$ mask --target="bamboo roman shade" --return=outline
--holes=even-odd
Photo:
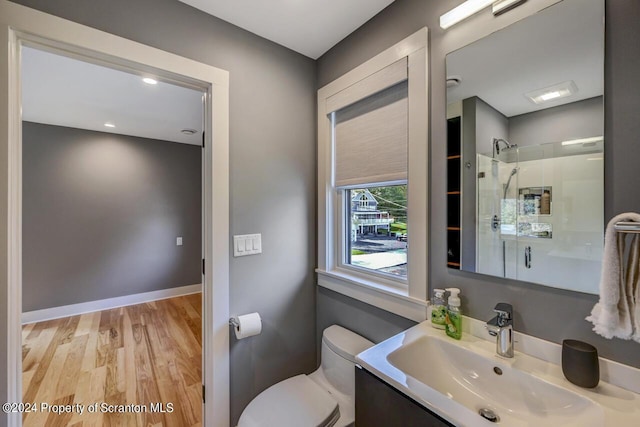
[[[333,112],[335,161],[334,171],[336,187],[350,187],[362,185],[407,180],[408,128],[408,89],[406,57],[337,94],[327,100],[328,105],[340,107]]]

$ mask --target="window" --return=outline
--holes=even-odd
[[[403,58],[378,73],[395,74],[394,80],[384,82],[385,87],[332,113],[331,117],[333,141],[333,162],[334,186],[342,213],[342,231],[337,243],[342,250],[340,266],[348,268],[355,267],[361,273],[375,274],[393,281],[401,281],[395,285],[405,287],[407,275],[407,175],[408,103],[407,58]],[[400,185],[383,185],[390,181]],[[376,86],[368,82],[373,91]]]
[[[346,211],[344,229],[347,234],[343,236],[344,242],[343,264],[404,279],[407,277],[407,252],[408,248],[407,217],[407,184],[400,185],[354,189],[344,191]]]
[[[318,91],[318,230],[318,285],[416,321],[426,319],[427,279],[428,122],[427,33],[426,27],[329,84]]]

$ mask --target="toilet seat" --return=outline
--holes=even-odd
[[[238,427],[270,426],[287,427],[331,427],[336,423],[340,416],[339,406],[336,400],[331,396],[329,392],[323,389],[306,375],[298,375],[278,383],[265,390],[252,400],[242,414],[238,423]]]

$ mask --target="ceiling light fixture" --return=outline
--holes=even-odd
[[[446,29],[467,18],[492,4],[492,11],[495,16],[506,12],[518,6],[527,0],[468,0],[446,13],[440,17],[440,25],[442,29]]]
[[[563,146],[573,145],[580,144],[594,144],[598,142],[603,141],[603,136],[597,136],[595,137],[583,138],[568,140],[562,141],[561,144]]]
[[[144,83],[151,85],[155,85],[159,82],[158,81],[154,79],[149,77],[146,77],[142,79]]]
[[[115,128],[115,125],[112,123],[108,122],[103,124],[105,125],[103,126],[110,128]]]
[[[446,29],[467,18],[492,4],[494,0],[468,0],[446,13],[440,16],[440,25],[442,29]]]
[[[498,0],[493,3],[492,10],[493,15],[496,16],[506,12],[518,6],[527,0]]]
[[[540,104],[546,102],[570,96],[578,92],[578,88],[573,81],[565,81],[551,86],[526,93],[523,95],[536,104]]]
[[[193,135],[197,133],[198,132],[194,129],[193,129],[186,128],[181,130],[182,133],[188,135]]]
[[[552,91],[543,94],[539,96],[539,99],[543,101],[548,101],[557,98],[562,97],[563,93],[564,92],[558,91]]]

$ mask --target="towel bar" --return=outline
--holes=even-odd
[[[616,223],[614,227],[616,231],[616,232],[629,233],[640,233],[640,223],[636,222],[628,222],[623,221]]]

